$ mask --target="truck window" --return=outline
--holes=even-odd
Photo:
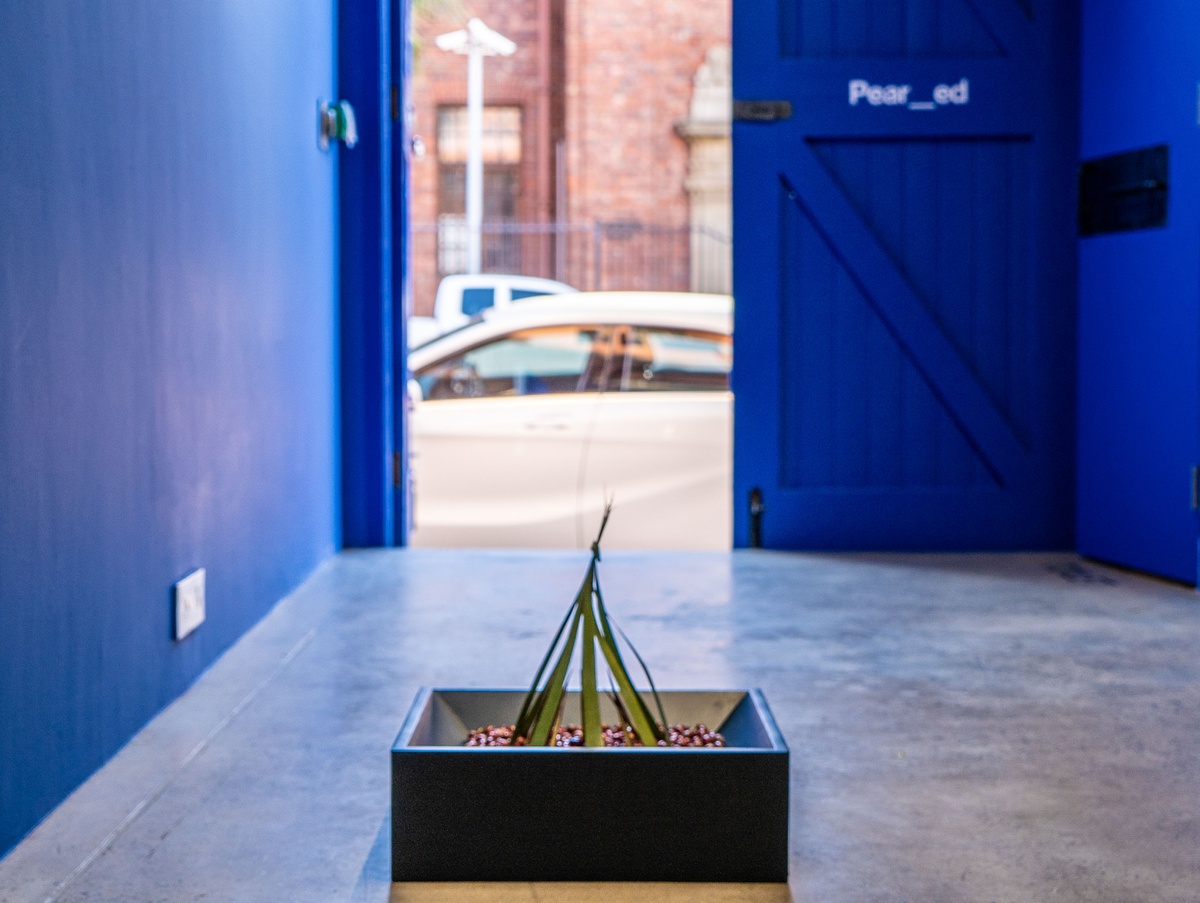
[[[474,316],[495,305],[495,289],[490,287],[467,287],[462,290],[462,313],[468,316]]]
[[[511,299],[513,302],[532,297],[542,297],[548,293],[543,290],[521,289],[511,289]]]

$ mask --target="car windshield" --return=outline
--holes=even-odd
[[[578,390],[601,327],[588,326],[560,326],[521,330],[425,367],[415,374],[424,398],[431,400],[478,397],[515,396],[574,392]]]

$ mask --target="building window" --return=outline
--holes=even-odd
[[[522,160],[521,132],[521,108],[516,106],[486,106],[483,111],[483,143],[482,154],[484,164],[517,165]],[[440,164],[466,164],[468,150],[467,131],[467,108],[463,106],[441,106],[438,111],[437,134],[438,158]]]
[[[483,113],[482,156],[484,166],[483,183],[483,219],[489,227],[482,238],[483,270],[495,272],[518,272],[520,246],[517,232],[506,230],[505,224],[516,222],[519,191],[519,167],[522,157],[521,125],[523,112],[519,106],[484,106]],[[467,151],[467,108],[463,106],[441,106],[437,114],[438,202],[438,262],[441,275],[466,271],[465,191]]]

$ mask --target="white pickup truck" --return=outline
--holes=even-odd
[[[564,283],[544,278],[517,275],[484,273],[448,275],[441,280],[435,299],[433,317],[411,317],[408,323],[408,347],[414,347],[463,324],[486,309],[494,307],[501,308],[524,298],[555,294],[574,293],[578,290]]]

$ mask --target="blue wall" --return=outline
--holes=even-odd
[[[336,21],[333,0],[124,0],[118,2],[0,0],[0,289],[0,855],[10,847],[339,545],[336,154],[322,154],[316,146],[316,101],[334,95]],[[201,565],[208,570],[208,621],[182,644],[172,642],[171,585]]]
[[[1200,462],[1200,128],[1198,113],[1200,6],[1175,0],[1090,0],[1083,5],[1082,50],[1081,156],[1087,159],[1163,143],[1169,146],[1169,205],[1167,226],[1080,239],[1080,269],[1077,548],[1084,554],[1189,582],[1197,580],[1197,521],[1191,506],[1191,467]]]

